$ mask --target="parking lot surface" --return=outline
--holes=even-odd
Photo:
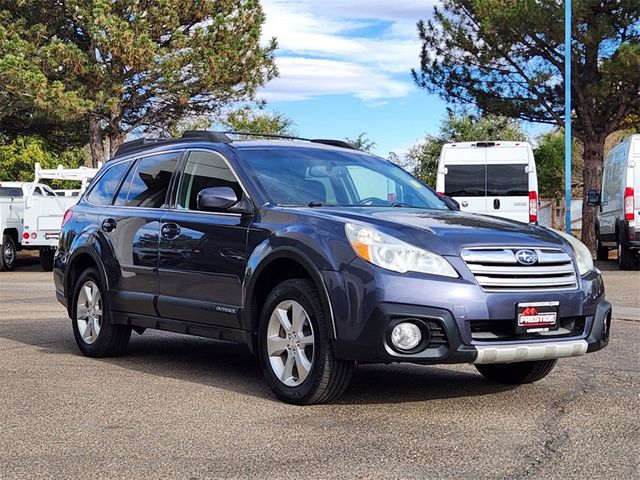
[[[640,478],[640,272],[619,272],[612,263],[598,265],[604,270],[607,293],[615,308],[610,346],[599,353],[559,361],[555,370],[540,383],[514,388],[487,383],[472,366],[428,367],[405,365],[360,365],[346,394],[336,404],[307,407],[290,406],[276,401],[263,380],[256,360],[245,348],[229,343],[152,331],[132,336],[127,355],[114,359],[91,359],[79,355],[65,310],[55,299],[51,274],[42,272],[32,258],[26,258],[14,272],[0,272],[0,479],[27,478],[347,478],[399,478],[612,479]]]

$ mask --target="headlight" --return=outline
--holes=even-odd
[[[594,268],[593,260],[589,249],[580,240],[562,231],[554,230],[554,231],[568,241],[572,248],[576,259],[580,275],[584,275]]]
[[[458,277],[457,271],[441,256],[427,251],[406,243],[396,238],[371,228],[353,224],[345,224],[345,230],[348,240],[357,255],[367,261],[382,268],[402,273],[410,271],[452,277]]]

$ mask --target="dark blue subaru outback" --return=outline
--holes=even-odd
[[[496,218],[460,213],[450,199],[440,197],[403,170],[380,158],[358,151],[340,141],[232,141],[228,135],[216,132],[187,132],[181,139],[127,142],[106,165],[78,204],[65,214],[54,273],[58,299],[67,307],[78,346],[86,356],[101,357],[122,354],[132,333],[151,328],[245,343],[257,355],[267,381],[279,398],[291,403],[308,404],[332,401],[346,389],[356,362],[471,363],[491,381],[513,384],[535,382],[550,373],[558,358],[582,355],[607,346],[612,308],[604,298],[604,284],[587,248],[574,238],[540,227]]]

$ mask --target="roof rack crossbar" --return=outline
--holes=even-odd
[[[228,132],[223,132],[207,130],[188,130],[182,134],[181,138],[200,139],[212,141],[216,143],[222,143],[227,144],[233,141],[225,134]]]

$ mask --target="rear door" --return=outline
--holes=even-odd
[[[154,298],[158,293],[158,247],[161,217],[171,179],[181,152],[173,152],[142,157],[130,168],[115,197],[113,205],[103,210],[99,220],[99,228],[108,241],[111,251],[108,260],[115,261],[120,276],[112,287],[112,300],[114,310],[143,315],[155,316]],[[90,202],[93,191],[88,198]]]
[[[498,146],[486,148],[487,170],[487,202],[488,214],[522,222],[529,222],[529,154],[527,146]]]
[[[478,147],[455,147],[446,150],[444,158],[444,194],[453,198],[460,204],[461,211],[474,213],[487,214],[486,185],[486,148],[479,148]]]
[[[198,211],[197,195],[204,188],[225,186],[233,189],[239,199],[244,191],[222,154],[209,150],[195,150],[188,153],[178,184],[175,205],[164,214],[161,220],[159,258],[159,287],[158,310],[162,317],[179,320],[231,328],[240,328],[239,315],[242,298],[242,283],[247,263],[246,249],[247,235],[251,217],[239,213]]]

